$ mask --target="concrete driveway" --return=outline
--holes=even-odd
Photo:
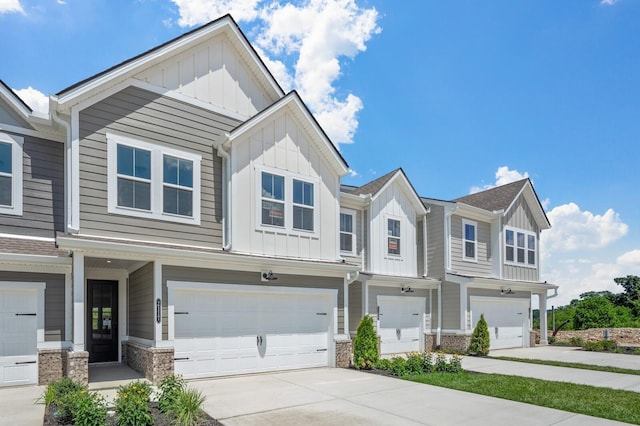
[[[322,368],[314,369],[196,381],[189,384],[201,390],[206,397],[205,410],[228,426],[243,425],[372,425],[448,425],[471,424],[504,425],[593,425],[620,424],[611,421],[510,401],[409,382],[403,380],[344,369]]]
[[[545,360],[579,363],[591,365],[610,366],[638,370],[640,371],[640,356],[635,355],[585,351],[577,347],[551,346],[539,346],[530,348],[519,348],[496,350],[492,350],[488,356],[495,357],[501,356],[517,358]]]

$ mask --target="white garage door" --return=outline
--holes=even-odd
[[[8,386],[37,383],[38,374],[37,361],[37,291],[29,289],[14,289],[0,288],[0,386]]]
[[[474,328],[482,313],[487,321],[490,338],[490,349],[498,349],[529,346],[528,325],[529,308],[530,300],[523,300],[471,297],[471,309]]]
[[[389,354],[419,351],[423,350],[422,338],[423,332],[423,327],[426,299],[422,297],[410,297],[378,296],[377,299],[379,314],[378,333],[380,337],[380,350],[381,354]]]
[[[337,291],[318,291],[277,287],[256,290],[254,286],[239,286],[217,285],[207,289],[175,288],[174,293],[175,345],[175,371],[187,378],[203,377],[324,366],[329,366],[332,337],[333,313],[337,298]]]

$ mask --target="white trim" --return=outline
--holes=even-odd
[[[200,155],[177,150],[157,144],[151,143],[121,135],[113,132],[106,133],[107,145],[108,181],[108,213],[130,216],[196,225],[200,225],[201,195],[201,162],[202,158]],[[151,172],[149,180],[145,179],[150,185],[150,211],[118,206],[117,202],[117,145],[122,145],[145,150],[150,152]],[[185,159],[193,163],[193,186],[192,190],[193,212],[192,217],[164,213],[162,195],[165,184],[163,178],[163,161],[165,155]]]
[[[403,222],[402,218],[394,215],[385,214],[384,216],[386,220],[383,221],[384,227],[383,235],[385,236],[385,243],[386,241],[383,258],[387,259],[391,258],[394,259],[404,259],[404,253],[407,249],[405,246],[404,250],[402,245],[403,237],[403,225],[402,227]],[[399,236],[389,235],[389,221],[393,221],[398,223],[399,231]],[[398,254],[389,253],[389,239],[391,238],[398,240]]]
[[[23,150],[24,138],[4,133],[0,133],[0,143],[6,143],[10,145],[11,149],[11,160],[12,166],[11,173],[8,174],[0,172],[0,176],[6,177],[10,177],[11,181],[11,205],[4,205],[0,206],[0,214],[12,215],[17,216],[22,216],[23,212]]]
[[[467,312],[469,311],[469,307],[467,304],[467,294],[468,294],[466,285],[462,283],[459,284],[460,292],[460,328],[463,330],[467,330]]]
[[[72,326],[73,318],[73,299],[72,288],[73,281],[71,271],[65,273],[65,295],[64,299],[65,325],[65,329],[64,340],[71,342],[73,336],[73,330]]]
[[[341,224],[341,220],[338,221],[339,227],[339,237],[338,242],[341,254],[346,254],[351,256],[355,256],[357,252],[357,240],[355,231],[357,223],[357,214],[356,210],[341,207],[339,210],[339,220],[341,215],[348,215],[352,217],[352,228],[351,232],[345,232],[340,229]],[[341,241],[341,234],[351,234],[352,244],[352,251],[342,250],[340,243]]]
[[[163,279],[162,268],[162,262],[158,261],[153,262],[153,296],[152,305],[154,332],[154,344],[156,347],[161,340],[162,342],[162,283]],[[160,324],[156,320],[157,311],[156,300],[160,300]]]
[[[537,269],[539,256],[539,242],[538,235],[534,232],[510,226],[505,226],[504,229],[503,238],[501,243],[504,247],[504,258],[503,258],[505,265],[529,268],[532,269]],[[511,261],[507,260],[507,246],[506,239],[507,231],[511,231],[514,235],[513,254],[513,260]],[[517,237],[519,233],[524,235],[524,262],[522,263],[518,262],[518,242]],[[535,258],[533,264],[528,263],[528,257],[530,249],[529,246],[529,237],[534,237],[535,244],[534,253]]]
[[[478,262],[478,226],[477,222],[462,218],[461,219],[461,252],[462,260],[468,262]],[[474,246],[474,256],[470,257],[466,256],[466,242],[473,242]],[[466,240],[466,228],[467,224],[469,226],[473,226],[474,230],[474,240]]]
[[[12,234],[0,233],[0,238],[8,238],[25,240],[38,241],[51,242],[55,242],[55,238],[45,237],[41,237],[24,235]]]
[[[85,323],[86,319],[85,310],[85,295],[86,291],[85,287],[84,264],[84,254],[76,252],[73,259],[73,351],[85,351]]]
[[[80,212],[80,157],[79,152],[80,148],[79,131],[79,108],[72,108],[70,119],[71,135],[67,149],[68,163],[68,184],[70,193],[67,197],[68,209],[68,232],[79,232],[80,226],[80,222],[79,218]]]
[[[47,133],[42,131],[30,129],[25,128],[11,125],[4,123],[0,123],[0,131],[4,132],[15,133],[21,134],[21,135],[34,137],[44,139],[55,142],[62,143],[66,141],[65,137],[59,134],[55,133]]]
[[[260,231],[271,232],[307,237],[318,238],[320,225],[320,183],[318,179],[310,176],[301,175],[284,170],[257,164],[254,168],[255,172],[256,197],[255,206],[255,228]],[[298,229],[293,227],[293,209],[296,205],[293,201],[293,180],[304,182],[313,185],[313,196],[314,206],[305,206],[305,208],[313,208],[313,231]],[[262,173],[267,173],[284,178],[284,200],[278,200],[262,197]],[[263,198],[268,201],[280,203],[284,204],[284,226],[270,225],[262,223],[262,204]]]
[[[0,97],[4,99],[10,106],[12,106],[14,111],[19,113],[19,114],[23,120],[28,121],[29,117],[33,112],[23,103],[18,101],[19,96],[9,89],[2,84],[0,84]]]

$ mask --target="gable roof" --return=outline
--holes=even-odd
[[[0,96],[6,103],[10,105],[13,109],[22,119],[27,120],[29,116],[32,112],[32,109],[7,85],[0,79]]]
[[[290,108],[296,117],[316,142],[321,141],[318,145],[335,170],[340,176],[344,176],[349,170],[349,166],[344,158],[319,124],[297,92],[294,89],[285,96],[238,126],[228,133],[226,143],[231,143],[257,126],[262,122],[285,108]]]
[[[79,98],[105,85],[114,84],[136,74],[145,68],[163,60],[169,55],[185,50],[200,43],[211,35],[223,32],[234,35],[236,40],[242,45],[241,54],[247,61],[256,65],[262,75],[261,81],[277,98],[282,97],[284,92],[233,18],[228,14],[201,26],[196,28],[162,44],[70,86],[57,93],[58,103],[62,105]]]
[[[417,210],[421,211],[426,213],[426,209],[420,197],[406,175],[402,168],[398,168],[364,185],[349,190],[349,187],[342,186],[340,190],[351,195],[360,196],[369,195],[374,199],[396,180],[400,179],[408,190],[411,195],[412,200]]]
[[[453,201],[492,212],[508,212],[521,194],[528,202],[535,219],[541,229],[547,229],[551,227],[550,223],[542,205],[529,178],[524,179],[458,198]]]

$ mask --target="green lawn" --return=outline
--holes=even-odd
[[[542,406],[587,415],[640,425],[640,393],[628,391],[536,379],[495,374],[473,374],[465,372],[460,374],[442,373],[436,373],[402,377],[406,380],[500,398]]]
[[[499,356],[501,357],[490,357],[495,359],[520,362],[543,365],[555,366],[572,368],[615,373],[621,374],[640,375],[640,370],[629,369],[607,366],[590,365],[586,364],[555,361],[520,358]]]

